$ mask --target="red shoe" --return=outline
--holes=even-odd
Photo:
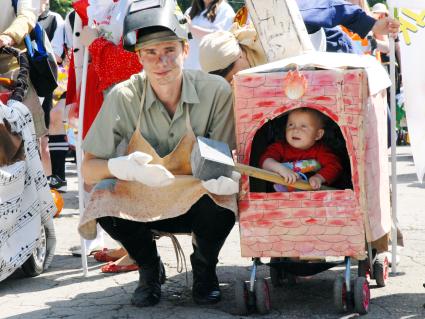
[[[135,271],[139,270],[139,266],[135,264],[127,265],[118,265],[111,263],[109,263],[101,267],[101,272],[106,273],[117,273],[126,272]]]
[[[110,250],[107,248],[104,248],[103,250],[95,252],[93,256],[96,261],[103,262],[112,262],[116,261],[122,257],[113,257],[107,254]]]

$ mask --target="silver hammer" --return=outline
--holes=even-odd
[[[234,162],[229,147],[226,143],[203,137],[197,137],[197,142],[194,146],[191,155],[191,163],[193,176],[202,180],[206,180],[219,178],[221,176],[231,177],[232,171],[236,171],[244,175],[246,175],[267,181],[293,187],[302,190],[309,191],[314,190],[309,183],[304,181],[297,181],[292,184],[287,183],[284,178],[274,172]],[[321,190],[329,190],[334,188],[323,186],[322,185]]]

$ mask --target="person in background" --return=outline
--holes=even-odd
[[[65,103],[66,91],[60,97],[57,103],[50,112],[49,139],[49,148],[52,170],[52,175],[49,181],[50,187],[56,189],[60,192],[65,192],[67,186],[65,174],[65,160],[69,147],[67,140],[65,128],[66,118]]]
[[[384,66],[389,63],[389,55],[388,57],[389,49],[389,39],[387,35],[377,34],[373,33],[374,45],[375,52],[372,52]],[[386,19],[389,14],[388,10],[385,5],[386,4],[381,3],[377,3],[371,8],[371,13],[375,19],[379,20]]]
[[[15,2],[10,0],[0,0],[2,10],[0,12],[0,48],[6,46],[12,46],[21,49],[25,49],[24,37],[32,30],[36,23],[39,11],[39,5],[37,1],[33,0],[20,0]],[[36,93],[30,81],[29,82],[29,87],[23,102],[29,109],[32,115],[37,139],[47,134],[47,129],[44,122],[44,113]],[[6,55],[0,55],[0,76],[8,78],[14,79],[19,68],[16,58]]]
[[[76,145],[77,132],[73,130],[78,128],[78,108],[79,92],[81,85],[81,79],[83,60],[83,56],[84,48],[80,40],[83,23],[87,23],[84,19],[86,16],[85,12],[77,12],[77,9],[82,9],[77,4],[82,2],[73,1],[73,10],[68,13],[65,18],[65,32],[67,57],[69,61],[68,78],[67,82],[65,106],[67,117],[68,126],[67,137],[69,145]],[[95,239],[85,241],[86,253],[90,255],[102,250],[104,247],[104,233],[100,226]],[[69,252],[74,256],[81,257],[82,250],[80,245],[69,247]],[[83,195],[84,201],[88,197],[88,193],[84,190]],[[74,150],[75,161],[76,163],[76,154]]]
[[[65,17],[64,24],[65,48],[66,52],[64,53],[68,54],[69,52],[68,51],[72,49],[73,45],[73,30],[75,18],[76,11],[73,9],[67,13]]]
[[[42,26],[46,33],[50,41],[57,63],[61,65],[64,55],[65,31],[65,24],[64,20],[60,14],[50,10],[50,0],[41,0],[41,13],[38,18],[38,23]]]
[[[233,8],[228,4],[226,0],[193,0],[191,7],[188,8],[184,15],[188,18],[189,29],[193,38],[189,40],[189,44],[190,48],[189,55],[184,64],[184,69],[201,69],[199,62],[199,46],[200,42],[205,35],[220,30],[229,30],[233,23],[235,15]]]
[[[252,26],[248,25],[240,27],[237,23],[234,23],[230,31],[219,31],[205,36],[200,45],[200,51],[199,60],[203,71],[224,77],[231,84],[233,76],[238,71],[267,63],[266,55],[258,38],[256,30]]]
[[[91,59],[89,66],[88,77],[89,80],[87,92],[93,92],[86,97],[86,105],[84,114],[83,129],[83,137],[85,137],[97,115],[100,110],[106,94],[110,91],[115,84],[129,79],[131,75],[139,73],[143,68],[136,54],[135,53],[124,50],[121,44],[116,45],[112,42],[107,40],[95,31],[84,28],[81,33],[81,43],[88,47]],[[93,254],[94,259],[100,262],[108,262],[100,268],[102,273],[116,273],[134,271],[139,269],[138,265],[130,257],[124,247],[114,249],[109,249],[105,248]]]
[[[16,192],[19,188],[19,178],[15,178],[14,174],[3,174],[2,186],[6,191],[6,198],[2,195],[1,200],[8,210],[7,221],[3,217],[0,229],[2,236],[1,251],[0,282],[31,257],[35,257],[31,260],[33,264],[32,271],[46,270],[50,265],[54,256],[56,244],[56,238],[53,220],[54,204],[49,190],[46,181],[37,152],[31,152],[32,148],[36,149],[38,145],[33,138],[34,131],[37,139],[48,133],[44,121],[44,114],[37,95],[31,82],[27,76],[24,87],[28,84],[25,94],[15,97],[16,101],[7,106],[0,104],[4,109],[2,113],[5,119],[9,117],[9,123],[16,121],[15,133],[19,132],[20,136],[26,136],[25,146],[29,148],[25,150],[25,181],[22,181],[22,197]],[[30,33],[35,26],[39,12],[39,1],[25,0],[0,0],[0,48],[13,47],[21,50],[25,49],[24,37]],[[0,54],[0,77],[15,80],[20,68],[17,59],[13,56],[6,54]],[[46,248],[44,256],[31,256],[35,253],[33,244],[39,241],[44,241]],[[46,234],[43,239],[36,235],[42,225]],[[14,192],[7,194],[7,182],[12,182]],[[0,144],[5,143],[4,136],[0,140]],[[44,264],[38,264],[44,257]],[[14,203],[18,205],[15,210]],[[11,109],[14,113],[9,113]],[[25,109],[24,104],[29,111]]]
[[[205,35],[200,44],[199,53],[199,58],[202,69],[206,72],[220,75],[231,81],[234,74],[241,70],[263,64],[266,62],[265,54],[258,42],[258,38],[254,29],[248,26],[240,27],[234,26],[230,31],[220,31]],[[298,5],[306,26],[308,33],[313,33],[318,31],[320,27],[329,28],[340,25],[340,24],[365,37],[371,30],[377,34],[394,34],[398,32],[400,24],[395,19],[388,18],[377,20],[372,17],[368,16],[366,12],[359,7],[348,2],[340,0],[329,0],[311,1],[297,0]],[[330,47],[330,40],[327,33],[327,51],[337,52],[346,51],[343,47],[338,49],[332,45]],[[337,41],[334,43],[345,46],[345,42]],[[349,43],[351,46],[351,39]]]
[[[64,56],[64,43],[65,39],[64,28],[65,24],[63,18],[57,13],[50,10],[50,0],[41,0],[40,4],[41,6],[41,13],[38,18],[38,22],[43,28],[52,46],[53,51],[57,64],[61,64]],[[66,191],[67,184],[64,178],[62,178],[56,174],[52,174],[52,162],[51,155],[49,149],[49,136],[48,135],[41,137],[40,146],[40,152],[44,170],[49,182],[50,187],[62,192],[62,191]],[[53,107],[53,92],[43,98],[42,106],[44,113],[46,127],[49,129],[50,123],[50,112]],[[63,126],[62,119],[59,124]],[[54,123],[56,127],[59,123]]]
[[[301,14],[309,34],[316,32],[320,28],[324,28],[326,36],[327,47],[326,51],[331,52],[360,53],[355,51],[351,41],[347,34],[341,30],[340,24],[357,34],[364,39],[371,30],[376,34],[395,34],[398,32],[399,24],[396,20],[386,17],[385,19],[377,20],[370,16],[367,8],[363,8],[350,2],[342,0],[317,0],[313,1],[307,0],[296,0]]]
[[[101,108],[105,96],[112,88],[115,84],[129,79],[131,75],[139,73],[142,69],[137,54],[124,50],[120,40],[122,36],[122,21],[111,20],[108,24],[103,23],[95,28],[83,27],[77,38],[77,46],[83,46],[88,48],[90,58],[90,62],[88,66],[87,81],[86,95],[84,112],[83,127],[83,140]],[[135,271],[139,269],[137,265],[130,257],[124,248],[121,247],[116,249],[110,249],[104,248],[99,251],[92,252],[95,260],[108,263],[100,268],[101,272],[106,273],[117,273],[122,272]],[[95,14],[89,11],[87,16],[94,21],[107,21],[107,16],[112,15],[117,15],[117,11],[125,1],[116,1],[109,7],[102,11],[96,10]],[[87,193],[92,189],[87,185],[84,186]],[[99,8],[95,1],[91,1],[95,8]],[[71,12],[69,20],[72,20]]]
[[[389,67],[390,62],[389,53],[390,50],[389,45],[389,40],[387,35],[374,34],[374,38],[376,39],[375,49],[379,52],[379,59],[389,73],[390,72]],[[396,94],[400,93],[401,83],[401,63],[400,50],[399,39],[398,34],[394,40],[395,41],[396,75]],[[382,3],[377,3],[370,9],[374,17],[379,20],[387,19],[389,14],[387,7]],[[390,97],[389,91],[386,97]],[[388,103],[390,106],[390,102],[388,99]]]

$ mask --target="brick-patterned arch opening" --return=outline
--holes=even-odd
[[[298,257],[351,256],[364,257],[364,199],[365,167],[364,163],[366,151],[365,136],[365,125],[370,125],[370,119],[365,119],[365,110],[367,91],[367,83],[364,70],[348,69],[343,71],[327,70],[306,70],[300,71],[307,81],[306,92],[301,96],[293,100],[285,91],[284,80],[288,73],[284,71],[272,71],[267,73],[237,74],[234,80],[236,129],[238,161],[244,164],[250,164],[253,153],[253,140],[261,130],[266,130],[266,123],[297,107],[307,107],[316,108],[337,123],[345,142],[350,161],[353,189],[329,191],[301,192],[274,192],[269,193],[250,190],[250,177],[241,176],[241,189],[238,202],[242,257]]]
[[[274,113],[270,117],[257,122],[258,127],[250,132],[250,136],[247,137],[247,141],[252,141],[251,145],[246,148],[245,158],[249,160],[249,165],[258,167],[259,158],[269,144],[284,139],[284,129],[289,112],[300,107],[306,107],[314,109],[322,113],[327,120],[325,128],[325,134],[322,140],[340,158],[343,165],[343,173],[333,186],[337,189],[353,189],[352,178],[352,160],[348,154],[353,154],[353,143],[347,143],[346,139],[350,137],[346,130],[342,130],[337,123],[339,117],[329,109],[320,105],[299,103],[280,108],[284,111],[280,114]],[[266,182],[255,178],[249,178],[249,192],[274,192],[271,183]]]

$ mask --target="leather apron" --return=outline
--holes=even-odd
[[[92,239],[96,238],[96,219],[101,217],[110,216],[142,222],[150,222],[179,216],[185,214],[202,196],[207,195],[219,206],[232,211],[237,215],[237,208],[236,195],[218,195],[210,193],[203,187],[200,180],[192,176],[190,157],[193,146],[196,142],[196,138],[191,126],[188,105],[183,105],[186,119],[186,132],[171,153],[161,158],[141,133],[140,126],[142,109],[137,122],[136,127],[127,148],[127,154],[138,151],[150,154],[153,158],[150,164],[161,164],[175,176],[175,180],[169,185],[161,187],[150,187],[138,182],[113,179],[106,179],[97,184],[92,191],[86,208],[80,219],[79,231],[83,238]],[[147,81],[145,81],[144,88],[141,100],[141,110],[144,104]]]

